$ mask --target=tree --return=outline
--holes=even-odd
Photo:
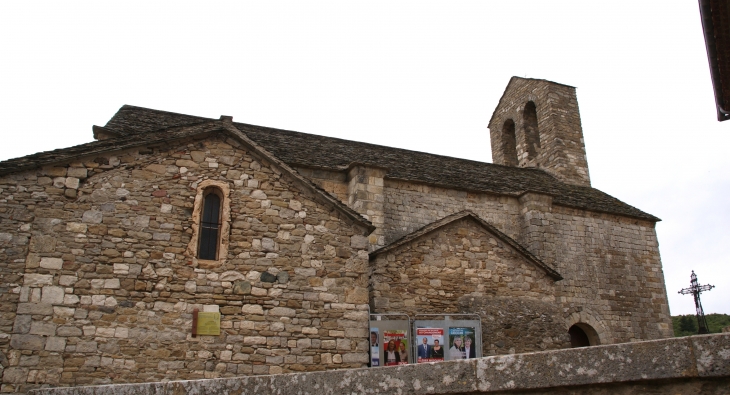
[[[680,331],[684,332],[693,333],[697,333],[698,329],[697,328],[696,317],[691,315],[685,315],[680,318],[679,327]]]

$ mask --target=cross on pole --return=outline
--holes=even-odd
[[[677,293],[684,295],[689,294],[693,295],[696,308],[696,313],[698,324],[698,334],[707,334],[709,332],[703,309],[701,304],[700,297],[701,292],[708,291],[715,287],[715,286],[709,284],[700,286],[698,283],[696,274],[692,270],[691,279],[691,287],[682,289]]]

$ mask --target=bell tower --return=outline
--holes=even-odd
[[[590,180],[576,93],[574,87],[543,80],[512,77],[507,86],[489,123],[493,163],[508,166],[541,168],[566,183],[590,187]]]

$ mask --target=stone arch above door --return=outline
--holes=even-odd
[[[574,325],[577,325],[586,332],[592,345],[600,345],[613,344],[614,340],[613,336],[609,328],[603,322],[599,315],[587,308],[584,308],[579,311],[575,311],[566,318],[566,324],[565,328],[566,332]],[[586,330],[589,328],[593,330]]]

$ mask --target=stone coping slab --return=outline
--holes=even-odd
[[[532,390],[546,388],[596,384],[621,383],[654,380],[730,377],[730,333],[716,334],[563,350],[486,357],[480,359],[388,367],[214,379],[64,388],[42,389],[30,391],[34,395],[150,395],[256,394],[265,395],[288,394],[452,394],[480,392],[488,393],[509,390]]]

